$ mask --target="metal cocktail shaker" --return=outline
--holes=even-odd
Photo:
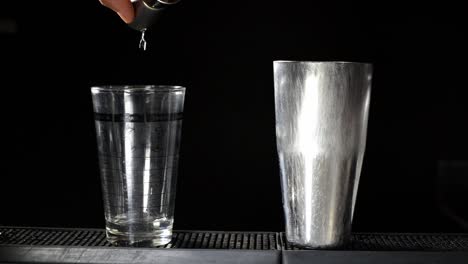
[[[286,237],[290,243],[300,246],[312,248],[334,248],[342,246],[349,237],[355,202],[365,147],[371,87],[372,68],[371,64],[342,62],[314,62],[274,61],[274,77],[277,149],[279,155],[283,205],[286,222]]]
[[[135,12],[135,18],[133,22],[129,24],[130,27],[136,30],[140,31],[144,31],[156,22],[162,13],[166,8],[179,2],[181,0],[131,0],[134,6]]]

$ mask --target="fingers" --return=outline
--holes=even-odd
[[[131,23],[133,21],[134,17],[134,12],[132,3],[128,0],[98,0],[102,3],[101,4],[111,9],[117,13],[123,21],[127,23]]]

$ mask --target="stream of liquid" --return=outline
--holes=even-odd
[[[139,47],[141,50],[146,51],[147,47],[147,42],[145,38],[145,35],[146,29],[143,29],[141,32],[141,38],[139,43]]]

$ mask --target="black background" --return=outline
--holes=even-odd
[[[91,102],[89,86],[103,84],[175,84],[187,87],[175,225],[176,229],[222,230],[284,230],[275,140],[272,60],[338,60],[368,62],[375,64],[367,144],[353,227],[355,231],[414,232],[460,232],[468,230],[465,217],[468,192],[466,166],[468,158],[467,49],[466,9],[446,1],[411,5],[405,2],[347,3],[316,1],[183,1],[173,9],[147,34],[149,49],[146,53],[138,50],[139,33],[128,28],[112,11],[101,6],[98,1],[5,1],[0,4],[0,19],[17,21],[17,33],[0,33],[0,96],[1,132],[0,224],[9,225],[88,227],[104,227],[104,222]],[[461,170],[454,175],[440,168],[444,161],[456,161]]]

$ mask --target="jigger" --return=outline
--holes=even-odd
[[[145,31],[155,23],[159,18],[164,10],[169,7],[179,2],[181,0],[132,0],[133,5],[135,10],[135,18],[133,22],[128,25],[135,30],[141,31]]]

